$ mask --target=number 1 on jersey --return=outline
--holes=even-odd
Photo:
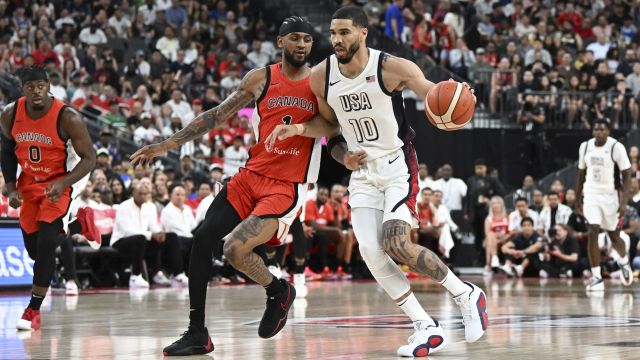
[[[368,117],[364,117],[359,119],[350,119],[348,120],[352,127],[353,127],[356,138],[359,144],[365,141],[374,141],[378,139],[379,135],[377,127],[375,122],[372,118]]]

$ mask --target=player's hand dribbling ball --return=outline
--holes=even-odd
[[[451,81],[444,81],[437,84],[431,89],[427,95],[425,103],[425,112],[429,120],[433,125],[442,130],[449,131],[457,130],[463,127],[472,120],[475,109],[475,97],[469,88],[462,83]]]

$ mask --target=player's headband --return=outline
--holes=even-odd
[[[279,36],[285,36],[289,34],[289,33],[298,32],[306,33],[311,35],[313,31],[312,25],[307,21],[299,17],[294,16],[284,20],[279,29]]]
[[[42,69],[26,69],[19,73],[19,77],[23,85],[28,82],[33,81],[49,81],[49,76],[46,70]]]

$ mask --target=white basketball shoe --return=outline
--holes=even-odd
[[[453,299],[459,307],[463,317],[463,323],[465,327],[465,337],[467,342],[471,343],[477,341],[484,333],[488,327],[488,315],[487,311],[488,305],[484,291],[475,285],[468,282],[463,282],[469,286],[469,291],[461,294],[453,298]]]
[[[409,344],[400,347],[397,351],[397,356],[410,357],[425,357],[443,349],[446,345],[446,340],[443,328],[436,320],[434,320],[435,326],[425,321],[418,321],[414,322],[414,326],[415,330],[414,334],[410,336],[408,340]]]

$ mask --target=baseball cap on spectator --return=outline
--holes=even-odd
[[[175,169],[171,166],[166,166],[163,170],[164,173],[175,173]]]
[[[219,164],[218,163],[214,163],[209,166],[209,171],[218,170],[223,171],[223,167]]]
[[[476,49],[476,55],[486,54],[484,53],[486,52],[484,48],[480,47]]]
[[[184,159],[186,157],[192,158],[190,154],[186,153],[185,153],[180,156],[180,160]]]
[[[202,100],[200,98],[196,98],[192,101],[192,105],[202,105]]]
[[[100,136],[111,136],[114,134],[107,128],[105,128],[100,131]]]
[[[145,55],[145,54],[144,50],[140,49],[136,51],[135,54],[136,57],[144,57]]]
[[[151,120],[152,118],[151,114],[147,113],[149,112],[144,112],[142,113],[141,113],[140,117],[141,121],[143,119],[147,119]]]
[[[100,156],[103,155],[108,157],[109,155],[109,151],[105,148],[101,148],[96,151],[96,156]]]
[[[171,74],[172,72],[170,68],[169,67],[165,67],[163,70],[163,74]]]
[[[89,86],[93,84],[92,80],[90,80],[92,79],[88,77],[86,78],[82,81],[82,85],[85,86]]]

